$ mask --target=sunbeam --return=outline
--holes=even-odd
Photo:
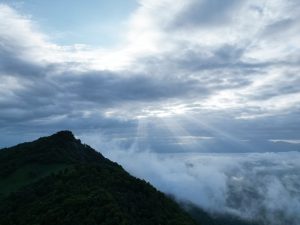
[[[189,123],[193,124],[202,128],[206,130],[214,136],[215,136],[216,139],[224,139],[233,143],[234,144],[243,148],[243,151],[253,151],[252,147],[250,145],[249,146],[245,140],[238,137],[236,137],[229,132],[230,131],[225,131],[221,129],[218,127],[210,125],[208,121],[205,122],[202,120],[192,116],[186,116],[185,114],[184,119]]]
[[[145,118],[138,118],[137,121],[136,133],[130,149],[132,150],[130,151],[136,151],[145,150],[149,147],[147,145],[148,135],[148,130],[147,132],[148,126],[148,120]]]

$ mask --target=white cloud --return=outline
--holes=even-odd
[[[296,144],[300,144],[300,140],[296,140],[282,139],[271,139],[268,141],[276,143],[281,143]]]
[[[300,157],[299,153],[294,152],[288,153],[267,153],[245,154],[202,154],[196,153],[178,154],[156,154],[148,152],[136,152],[132,148],[132,152],[126,153],[115,148],[109,148],[110,150],[102,152],[109,158],[120,163],[132,174],[140,178],[145,179],[150,182],[160,190],[173,195],[180,200],[189,201],[197,205],[213,212],[222,213],[230,213],[245,218],[264,221],[267,224],[281,225],[287,222],[290,224],[296,225],[300,218],[298,214],[300,207],[300,194],[298,190],[299,180],[299,169]]]
[[[31,63],[40,63],[56,61],[57,57],[61,57],[59,53],[60,47],[56,45],[51,43],[48,39],[47,35],[43,34],[38,31],[38,25],[33,22],[29,16],[21,15],[9,6],[0,3],[0,36],[1,50],[3,51],[12,52],[17,51],[18,54],[17,57],[23,60],[27,61]]]

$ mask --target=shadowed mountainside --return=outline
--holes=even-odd
[[[111,224],[126,225],[185,225],[200,224],[215,225],[224,224],[239,225],[244,223],[231,220],[227,224],[225,219],[221,221],[214,219],[200,209],[192,208],[190,215],[186,212],[174,201],[144,181],[136,178],[127,173],[121,166],[107,159],[87,145],[82,143],[69,131],[61,131],[51,136],[41,138],[35,141],[21,144],[13,147],[0,150],[0,225],[41,225],[60,224],[65,225],[100,224],[107,225]]]

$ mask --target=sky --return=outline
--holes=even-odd
[[[0,142],[2,147],[11,145],[64,129],[72,130],[78,137],[86,137],[95,144],[99,138],[114,142],[125,149],[134,146],[157,152],[259,152],[299,150],[300,142],[300,77],[299,73],[300,67],[300,8],[298,0],[253,1],[219,0],[189,0],[173,2],[169,0],[109,1],[99,0],[75,1],[0,0],[0,9]]]
[[[107,1],[101,0],[76,1],[0,0],[0,147],[7,147],[62,130],[71,130],[78,137],[110,158],[120,163],[131,173],[149,181],[161,190],[214,211],[230,212],[247,218],[258,217],[257,212],[266,211],[262,219],[276,225],[276,215],[284,215],[287,224],[297,224],[300,202],[299,185],[300,132],[300,2],[296,0],[114,0]],[[249,191],[255,195],[244,195]]]
[[[133,0],[122,1],[116,0],[107,1],[101,0],[77,1],[67,0],[61,1],[57,0],[49,1],[29,0],[25,1],[15,0],[3,0],[1,2],[12,7],[22,14],[28,17],[39,27],[40,31],[46,33],[51,40],[57,44],[62,45],[73,45],[78,44],[99,45],[112,46],[116,42],[121,41],[122,35],[121,35],[124,29],[124,23],[132,11],[137,7],[137,3]]]

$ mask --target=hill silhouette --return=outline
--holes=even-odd
[[[44,137],[32,142],[24,143],[13,147],[0,150],[0,225],[7,225],[97,225],[194,225],[199,224],[208,225],[231,224],[246,224],[230,219],[230,223],[226,223],[226,218],[219,222],[200,209],[194,207],[189,214],[170,198],[156,189],[148,183],[132,176],[119,165],[109,160],[86,144],[82,144],[70,131],[62,131],[48,137]]]
[[[0,225],[6,225],[71,224],[69,225],[100,224],[138,225],[147,224],[173,224],[183,225],[196,224],[177,204],[146,182],[131,176],[117,164],[110,161],[87,145],[82,144],[80,140],[75,139],[74,135],[68,131],[62,131],[48,137],[41,138],[33,142],[21,144],[14,147],[1,150],[0,155],[1,186],[0,191],[2,195],[0,206]]]

